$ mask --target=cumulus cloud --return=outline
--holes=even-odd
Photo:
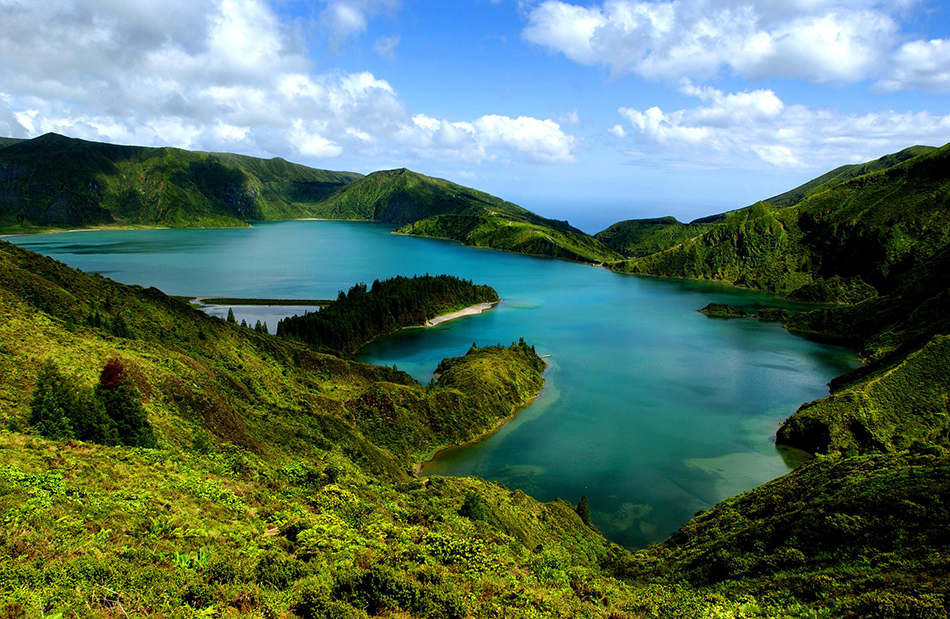
[[[615,137],[624,138],[628,136],[627,132],[621,124],[617,124],[607,130],[607,132],[615,136]]]
[[[512,118],[498,115],[485,115],[471,122],[450,122],[420,114],[412,117],[417,131],[404,133],[403,138],[406,143],[413,145],[420,155],[429,156],[434,152],[447,151],[462,159],[476,162],[499,157],[489,151],[499,147],[512,155],[524,157],[528,161],[538,163],[553,163],[573,161],[576,138],[564,134],[559,125],[551,120],[541,120],[529,117]]]
[[[546,0],[529,10],[523,38],[581,64],[609,66],[613,75],[634,74],[648,78],[675,81],[683,77],[706,79],[726,70],[746,78],[801,78],[817,83],[844,84],[882,76],[891,66],[889,58],[900,42],[899,16],[907,3],[901,0],[848,0],[833,2],[826,0],[608,0],[600,4],[581,6],[558,0]],[[902,47],[897,55],[897,69],[913,72],[929,63],[946,67],[946,53],[940,45],[924,50],[921,44]],[[898,79],[888,82],[899,86],[914,84],[913,79]],[[936,75],[935,80],[945,88],[947,79]]]
[[[263,0],[139,0],[134,6],[107,0],[50,0],[42,2],[14,3],[0,1],[0,13],[4,19],[0,39],[0,134],[27,137],[50,131],[93,140],[150,145],[172,145],[187,148],[318,160],[340,156],[402,158],[419,154],[483,161],[505,155],[539,162],[571,160],[574,142],[552,121],[529,118],[483,117],[469,123],[440,122],[439,130],[419,126],[392,85],[369,72],[345,73],[341,72],[314,73],[299,34],[282,23]],[[364,18],[396,2],[394,1],[328,3],[327,9],[352,9]],[[460,132],[471,136],[463,146]]]
[[[381,13],[388,11],[393,11],[400,6],[400,0],[329,0],[320,14],[319,19],[321,25],[329,34],[331,47],[337,47],[350,37],[360,34],[366,31],[369,19]]]
[[[908,89],[917,89],[935,91],[950,91],[950,39],[935,39],[928,41],[915,41],[903,44],[895,55],[890,73],[878,82],[878,86],[884,90],[889,91]]]
[[[821,168],[839,164],[843,161],[863,161],[916,144],[942,145],[950,134],[950,116],[936,116],[927,112],[903,113],[893,111],[867,114],[843,114],[834,109],[785,104],[770,90],[725,94],[713,88],[698,88],[687,82],[681,88],[682,93],[700,98],[702,104],[693,108],[667,112],[656,106],[645,110],[623,107],[618,111],[627,121],[639,155],[677,165],[705,167],[798,167]]]

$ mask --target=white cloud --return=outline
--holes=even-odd
[[[579,125],[582,121],[576,107],[569,113],[558,117],[557,122],[562,125]]]
[[[527,117],[512,118],[498,115],[485,115],[471,122],[450,122],[419,114],[412,118],[417,130],[403,134],[403,142],[412,145],[421,156],[432,156],[436,153],[451,153],[464,160],[477,162],[499,158],[491,150],[500,148],[512,155],[523,157],[530,162],[541,163],[569,162],[574,160],[573,150],[576,145],[576,138],[564,134],[559,125],[551,120],[543,120]]]
[[[365,32],[369,19],[383,12],[391,12],[398,8],[401,0],[330,0],[319,16],[320,23],[329,34],[331,48],[337,47],[349,38]]]
[[[584,65],[608,65],[615,77],[629,73],[648,78],[674,81],[684,77],[707,79],[725,70],[747,78],[801,78],[817,83],[846,84],[880,76],[888,66],[888,56],[900,42],[898,19],[907,2],[880,0],[829,1],[825,0],[611,0],[585,7],[557,0],[546,0],[529,11],[523,38]],[[910,62],[915,61],[913,48],[903,54]]]
[[[564,134],[557,123],[551,120],[541,120],[529,117],[520,117],[513,119],[506,116],[488,115],[480,118],[473,123],[479,141],[485,145],[500,145],[512,152],[525,155],[530,161],[548,163],[570,161],[574,159],[572,151],[575,144],[575,138]]]
[[[655,161],[663,160],[669,165],[740,168],[745,167],[822,168],[837,165],[844,161],[863,161],[916,144],[943,145],[950,134],[950,116],[935,116],[927,112],[901,113],[892,111],[868,114],[842,114],[838,110],[797,105],[787,106],[770,90],[725,94],[713,88],[699,88],[685,82],[681,89],[683,93],[700,98],[704,103],[694,108],[666,112],[657,107],[641,110],[623,107],[618,111],[628,122],[637,143],[637,155]]]
[[[936,39],[928,41],[915,41],[903,44],[894,57],[890,74],[880,80],[878,86],[884,90],[891,91],[906,89],[916,89],[936,91],[950,91],[950,39]]]
[[[299,33],[283,25],[264,0],[139,0],[134,8],[113,0],[53,0],[15,4],[0,0],[0,14],[4,17],[0,43],[0,134],[27,137],[50,131],[88,139],[146,145],[169,145],[202,150],[235,151],[258,156],[278,156],[315,161],[346,155],[359,160],[402,160],[418,156],[456,158],[479,163],[508,156],[530,161],[555,162],[572,160],[574,140],[550,120],[485,116],[469,123],[434,120],[435,126],[420,125],[390,83],[368,72],[314,74]],[[329,2],[337,17],[352,9],[350,26],[397,5],[395,0]],[[386,45],[394,50],[398,37]]]
[[[628,134],[621,124],[617,124],[607,130],[611,134],[617,137],[622,138],[627,138]]]
[[[394,60],[396,56],[396,50],[401,38],[398,36],[380,37],[376,39],[373,48],[378,55],[389,60]]]

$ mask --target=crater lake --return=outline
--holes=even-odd
[[[425,475],[477,475],[519,489],[544,502],[558,497],[576,504],[584,494],[589,499],[593,523],[610,539],[634,549],[664,540],[696,512],[783,474],[808,456],[774,445],[774,430],[802,404],[827,395],[827,381],[859,365],[853,350],[792,335],[776,324],[747,319],[708,318],[696,311],[713,301],[752,311],[765,306],[801,309],[774,296],[715,283],[669,280],[616,274],[597,267],[465,247],[451,242],[394,235],[391,227],[371,223],[300,221],[261,224],[239,229],[173,229],[94,231],[8,237],[9,241],[87,272],[96,272],[123,283],[156,287],[171,295],[250,298],[329,299],[357,283],[401,275],[450,274],[494,287],[504,302],[485,313],[448,322],[431,329],[409,329],[373,343],[360,354],[363,361],[399,367],[425,384],[442,357],[463,355],[471,345],[508,344],[523,337],[549,363],[543,395],[495,433],[474,444],[442,451],[422,469]],[[235,307],[238,321],[266,320],[272,333],[280,316],[313,308]]]

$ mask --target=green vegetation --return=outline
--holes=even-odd
[[[914,147],[866,164],[842,167],[791,191],[751,207],[699,220],[686,226],[670,218],[617,224],[598,236],[631,258],[611,266],[625,272],[719,280],[787,295],[795,300],[839,304],[793,315],[777,310],[759,312],[757,319],[786,321],[788,329],[837,339],[857,346],[870,365],[832,382],[832,396],[803,406],[778,432],[778,441],[815,453],[851,454],[900,451],[917,442],[947,446],[950,404],[950,365],[945,338],[950,330],[950,145],[940,148]],[[710,315],[737,317],[741,314],[713,304],[701,311]]]
[[[632,235],[639,243],[614,245],[631,258],[611,265],[618,271],[700,279],[714,279],[793,296],[802,300],[852,304],[892,290],[897,279],[932,258],[950,239],[950,181],[946,174],[950,145],[937,149],[916,147],[871,163],[839,170],[776,199],[685,225],[656,219],[651,227],[634,221],[612,227],[614,238],[622,238],[615,228],[654,229],[649,235]]]
[[[579,262],[596,264],[619,259],[620,255],[593,238],[575,229],[566,229],[524,220],[509,214],[491,212],[478,214],[441,215],[422,220],[397,229],[396,233],[451,239],[470,246],[496,249],[530,255],[544,256]]]
[[[596,234],[594,238],[624,256],[637,258],[654,254],[696,237],[713,227],[709,224],[698,223],[682,224],[673,217],[664,217],[651,219],[629,220],[616,223]]]
[[[942,449],[913,450],[909,453],[846,458],[822,457],[803,465],[795,471],[740,496],[728,499],[694,518],[666,543],[613,564],[614,570],[632,580],[682,584],[706,593],[709,599],[748,599],[743,617],[781,616],[806,617],[945,618],[950,569],[947,498],[950,493],[950,459]]]
[[[453,239],[464,244],[591,263],[620,260],[622,256],[565,222],[546,219],[518,206],[482,192],[403,169],[376,172],[365,177],[354,173],[316,170],[277,159],[265,160],[236,155],[193,152],[170,148],[147,148],[101,144],[49,134],[30,140],[8,140],[0,144],[0,232],[30,232],[101,226],[229,227],[257,221],[311,218],[362,220],[403,225],[402,233]]]
[[[0,540],[0,610],[8,617],[196,616],[403,617],[831,617],[945,618],[950,573],[947,507],[950,490],[950,263],[947,174],[948,149],[915,148],[861,167],[845,167],[766,203],[685,225],[671,220],[619,225],[602,238],[630,258],[612,263],[617,270],[717,279],[842,305],[791,315],[761,309],[756,318],[786,320],[790,329],[849,339],[871,363],[832,382],[832,396],[805,406],[780,429],[779,440],[824,455],[781,478],[699,514],[666,543],[633,553],[605,541],[590,521],[588,499],[540,504],[522,493],[474,478],[414,478],[411,467],[442,447],[473,439],[496,426],[540,392],[544,365],[527,343],[481,347],[442,362],[428,387],[394,369],[367,365],[209,316],[155,290],[117,284],[0,242],[0,507],[5,534]],[[199,218],[171,208],[167,223],[242,222],[237,180],[224,156],[98,145],[48,136],[0,145],[4,221],[28,229],[33,212],[70,226],[105,220],[120,177],[108,175],[134,159],[128,186],[156,199],[143,213],[167,199],[203,200]],[[538,235],[575,234],[566,223],[539,221],[475,192],[449,209],[445,200],[458,186],[395,170],[349,194],[348,179],[325,180],[333,187],[265,181],[253,203],[261,207],[280,186],[321,203],[331,191],[340,216],[376,219],[424,216],[419,229],[473,244],[480,238],[536,254]],[[323,311],[350,330],[335,348],[352,349],[381,325],[388,328],[473,303],[447,294],[417,308],[396,293],[392,305],[370,301],[374,293],[359,285]],[[35,168],[10,166],[9,151],[33,152]],[[195,176],[178,186],[157,171],[185,169]],[[234,158],[251,171],[291,164]],[[94,169],[103,171],[95,185],[70,181]],[[600,260],[553,236],[578,259]],[[115,222],[133,223],[120,208]],[[412,279],[393,285],[408,292]]]
[[[790,313],[787,309],[765,307],[759,310],[755,315],[756,319],[765,322],[778,322],[787,323],[790,319]]]
[[[0,231],[17,232],[109,225],[133,225],[187,227],[241,226],[250,221],[315,217],[315,205],[342,186],[361,177],[357,174],[316,170],[277,159],[265,160],[236,155],[193,152],[172,148],[150,148],[109,145],[48,134],[34,139],[16,142],[0,149]]]
[[[402,372],[348,361],[208,316],[153,289],[124,286],[0,242],[0,450],[0,505],[5,533],[0,543],[0,600],[7,616],[99,616],[117,613],[190,617],[215,612],[254,616],[283,614],[353,616],[399,612],[428,617],[488,615],[503,607],[515,615],[599,616],[605,603],[577,595],[569,584],[577,580],[608,591],[625,587],[602,574],[597,562],[611,544],[584,526],[569,503],[541,504],[520,493],[475,479],[416,480],[407,473],[413,464],[445,444],[472,439],[539,393],[543,363],[527,344],[474,348],[462,357],[443,361],[434,384],[424,387]],[[57,402],[68,402],[77,391],[88,401],[95,390],[131,385],[157,441],[156,449],[43,437],[30,420],[34,401],[45,402],[60,383]],[[123,316],[135,339],[119,337],[82,319],[94,311],[107,318]],[[109,427],[108,415],[98,415],[89,425]],[[115,358],[121,368],[103,371]]]
[[[751,316],[746,312],[725,304],[715,303],[709,303],[706,307],[702,308],[699,312],[711,317],[730,318],[743,318]]]
[[[277,335],[312,345],[350,354],[354,353],[376,338],[396,332],[403,328],[424,325],[433,318],[482,303],[496,303],[499,299],[497,293],[490,286],[476,285],[469,281],[445,275],[433,276],[426,275],[409,278],[400,276],[380,282],[376,279],[368,291],[366,284],[358,284],[345,293],[340,291],[338,299],[317,312],[284,318],[277,324]]]

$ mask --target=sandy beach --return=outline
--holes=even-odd
[[[476,315],[494,307],[498,302],[492,303],[483,303],[465,308],[457,312],[443,315],[436,317],[426,322],[424,326],[427,327],[433,327],[445,322],[465,316]]]

